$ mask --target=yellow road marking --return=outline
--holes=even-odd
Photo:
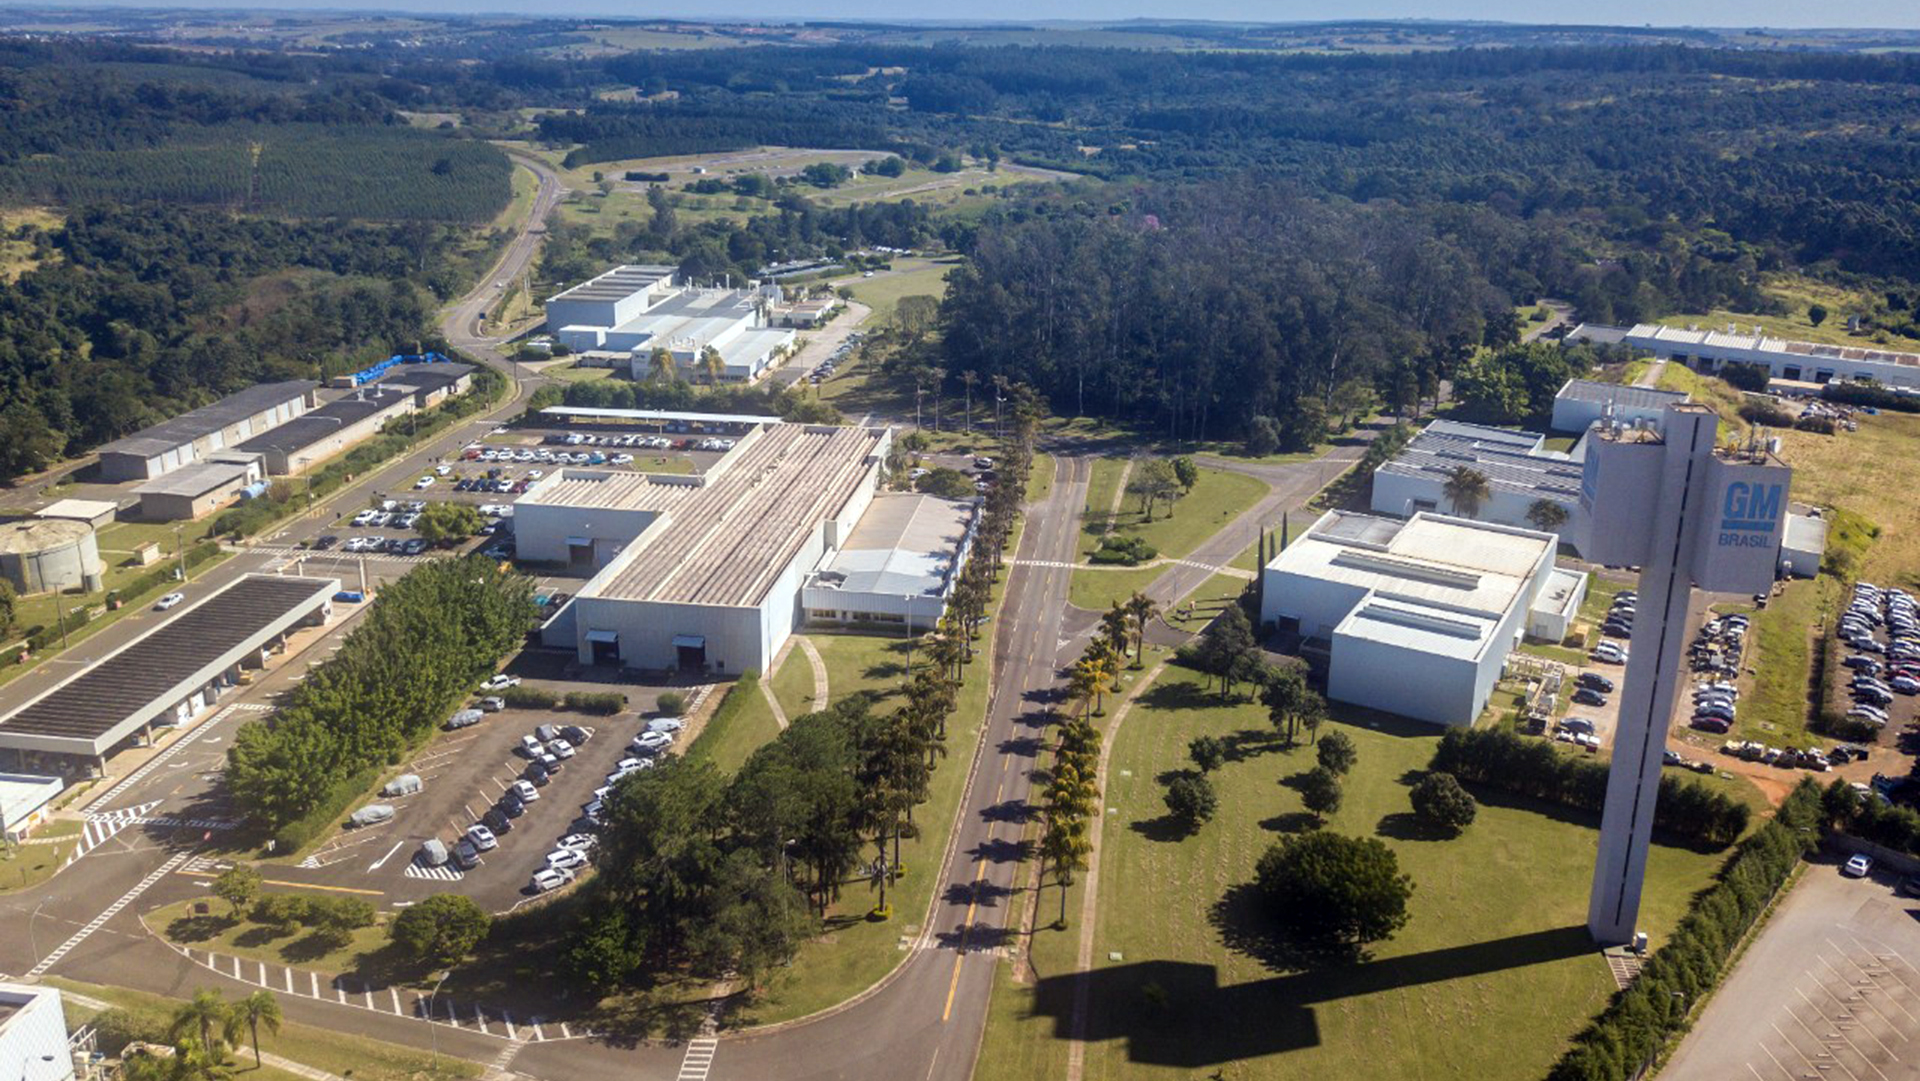
[[[272,885],[303,889],[350,893],[384,897],[384,891],[275,880],[261,879],[262,885]],[[209,872],[191,871],[180,871],[179,873],[190,877],[217,878],[217,874]]]

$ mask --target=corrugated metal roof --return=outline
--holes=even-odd
[[[143,429],[98,448],[101,454],[123,454],[151,457],[190,443],[233,424],[293,400],[303,398],[319,384],[309,380],[294,380],[253,386],[207,405]]]
[[[193,463],[141,484],[131,490],[137,495],[171,495],[195,498],[246,477],[250,471],[247,466],[231,462],[208,461]]]
[[[1576,379],[1568,382],[1555,397],[1562,399],[1613,404],[1625,408],[1658,410],[1667,404],[1687,400],[1686,392],[1670,391],[1651,388]]]
[[[1543,438],[1536,434],[1446,421],[1436,421],[1415,436],[1399,454],[1379,468],[1378,472],[1400,475],[1442,477],[1465,465],[1486,475],[1492,488],[1566,502],[1578,497],[1584,467],[1560,454],[1535,450]]]
[[[964,541],[976,512],[976,502],[952,500],[921,494],[885,494],[876,497],[840,549],[824,565],[809,586],[894,596],[940,596],[947,590],[956,553]]]

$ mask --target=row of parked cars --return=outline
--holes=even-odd
[[[1692,714],[1689,725],[1698,730],[1723,735],[1730,730],[1737,717],[1738,686],[1727,679],[1718,681],[1696,683],[1692,691]]]
[[[1883,728],[1891,718],[1888,710],[1897,694],[1912,695],[1920,692],[1920,605],[1911,594],[1898,588],[1882,588],[1863,582],[1856,584],[1847,610],[1840,616],[1836,632],[1855,650],[1841,661],[1852,672],[1848,689],[1853,703],[1847,716]],[[1883,645],[1876,633],[1884,628],[1888,641]]]
[[[627,752],[607,775],[603,785],[595,789],[567,834],[533,873],[528,886],[532,892],[543,893],[561,887],[574,879],[579,868],[586,864],[597,841],[596,833],[603,821],[604,802],[616,784],[635,773],[654,767],[658,755],[670,747],[684,723],[676,718],[657,718],[628,745]],[[543,724],[529,737],[523,737],[521,752],[530,758],[526,776],[513,787],[524,798],[531,791],[533,800],[538,798],[537,785],[546,783],[542,777],[551,775],[544,766],[547,756],[571,757],[573,752],[565,737],[573,725],[557,729]]]
[[[1694,672],[1708,679],[1734,680],[1738,678],[1740,666],[1743,660],[1750,623],[1747,616],[1740,614],[1712,618],[1703,625],[1689,649],[1689,663]]]
[[[843,360],[859,343],[864,336],[861,332],[855,331],[848,336],[832,353],[809,373],[808,378],[811,383],[817,384],[832,376],[839,361]]]
[[[1625,589],[1614,596],[1607,616],[1602,627],[1603,639],[1595,645],[1590,656],[1594,662],[1614,665],[1624,665],[1629,657],[1628,650],[1621,642],[1630,639],[1637,592]]]

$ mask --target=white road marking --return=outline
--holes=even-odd
[[[188,859],[190,852],[181,852],[171,858],[124,894],[110,906],[34,966],[26,975],[31,979],[40,976],[130,903]]]
[[[405,842],[404,841],[397,841],[387,853],[368,867],[367,871],[370,873],[379,869],[394,855]]]
[[[689,1040],[676,1081],[704,1081],[708,1078],[717,1049],[719,1040],[710,1038]]]

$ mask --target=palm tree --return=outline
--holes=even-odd
[[[226,1042],[232,1042],[238,1033],[238,1023],[233,1010],[218,990],[208,988],[197,991],[191,1000],[183,1004],[175,1011],[168,1032],[168,1038],[176,1043],[197,1033],[200,1047],[211,1053],[217,1052],[219,1046],[214,1031],[217,1026]]]
[[[663,347],[656,347],[650,355],[650,379],[663,382],[669,382],[678,380],[678,368],[670,350]]]
[[[1124,656],[1128,650],[1132,637],[1132,616],[1130,608],[1122,601],[1114,601],[1108,611],[1101,617],[1102,631],[1114,652]]]
[[[971,398],[973,390],[978,380],[978,376],[976,372],[969,370],[962,373],[960,379],[966,390],[966,403],[965,430],[967,434],[971,435]]]
[[[256,1058],[256,1068],[260,1068],[262,1064],[258,1030],[264,1025],[271,1034],[278,1034],[283,1019],[281,1010],[274,995],[270,991],[262,990],[253,993],[237,1002],[233,1009],[234,1016],[248,1026]]]
[[[1491,495],[1490,480],[1485,474],[1471,467],[1462,465],[1453,469],[1443,487],[1443,492],[1456,515],[1474,518]]]
[[[1052,866],[1056,883],[1059,888],[1061,907],[1056,926],[1062,928],[1067,926],[1066,903],[1067,890],[1074,884],[1074,872],[1088,868],[1087,857],[1091,851],[1091,842],[1087,836],[1085,819],[1052,819],[1041,843],[1041,855],[1044,863]]]
[[[716,385],[725,372],[725,362],[720,352],[712,346],[703,347],[699,360],[699,369],[710,385]]]
[[[1535,501],[1529,508],[1526,515],[1527,520],[1542,532],[1554,532],[1568,519],[1568,513],[1562,505],[1554,501],[1542,498]]]
[[[1126,603],[1127,609],[1132,617],[1135,642],[1135,662],[1133,667],[1138,668],[1143,665],[1144,633],[1151,621],[1159,615],[1159,608],[1154,600],[1141,592],[1136,592]]]

